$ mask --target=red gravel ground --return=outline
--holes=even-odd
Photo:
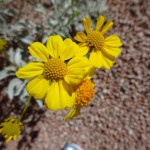
[[[93,78],[96,85],[96,96],[90,105],[82,109],[81,115],[74,119],[65,123],[60,122],[65,113],[66,112],[57,112],[57,113],[49,111],[41,114],[41,118],[32,128],[28,122],[33,121],[31,116],[25,120],[26,126],[25,133],[15,142],[11,142],[3,149],[8,150],[17,150],[15,149],[24,150],[61,150],[61,149],[65,143],[75,143],[80,145],[85,150],[150,150],[150,76],[150,8],[150,1],[146,0],[127,0],[123,1],[119,0],[107,0],[110,7],[110,12],[115,23],[114,27],[108,34],[118,34],[121,38],[123,43],[122,54],[117,60],[117,62],[110,71],[98,70]]]

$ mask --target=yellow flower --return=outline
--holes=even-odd
[[[79,51],[78,55],[84,55],[90,52],[89,60],[94,66],[100,68],[102,67],[106,69],[110,69],[114,63],[116,58],[121,52],[120,48],[118,47],[122,46],[122,44],[119,37],[116,35],[112,35],[105,38],[105,33],[112,27],[113,23],[112,21],[108,21],[104,26],[103,25],[105,21],[105,17],[103,16],[99,16],[94,30],[91,30],[91,22],[89,18],[87,17],[84,18],[83,21],[86,34],[83,32],[78,32],[74,38],[74,39],[78,41],[80,46],[81,46],[80,53]],[[101,30],[102,25],[103,27]]]
[[[21,131],[23,127],[22,121],[21,123],[17,118],[8,117],[10,118],[5,119],[5,120],[4,122],[0,124],[0,133],[4,133],[5,134],[4,136],[6,140],[6,144],[7,143],[11,140],[14,139],[12,140],[16,140],[21,133]]]
[[[87,78],[81,82],[77,87],[76,85],[75,94],[76,94],[75,101],[75,105],[73,107],[63,120],[64,121],[66,121],[73,118],[74,117],[78,116],[80,113],[81,108],[89,104],[92,99],[94,96],[95,91],[94,90],[94,83],[88,78]]]
[[[40,99],[44,101],[48,109],[55,110],[64,109],[73,106],[75,101],[75,96],[73,88],[73,86],[79,84],[82,80],[87,72],[89,66],[89,62],[87,58],[83,57],[79,57],[75,56],[78,51],[79,47],[75,42],[68,38],[63,41],[63,39],[58,35],[54,36],[49,37],[45,47],[42,43],[38,42],[36,42],[32,43],[29,47],[29,51],[32,56],[41,60],[41,62],[31,62],[18,70],[16,73],[17,77],[25,79],[32,78],[29,82],[26,87],[28,93],[36,99]]]
[[[0,38],[0,51],[2,51],[5,47],[7,43],[7,42],[4,38]]]

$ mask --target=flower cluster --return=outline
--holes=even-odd
[[[120,48],[122,44],[119,37],[116,35],[112,35],[105,38],[105,33],[112,27],[113,23],[112,21],[105,22],[105,16],[100,16],[97,21],[95,29],[91,30],[92,26],[90,19],[86,16],[83,20],[85,31],[87,33],[79,32],[75,35],[74,40],[69,38],[64,39],[59,35],[55,35],[49,36],[45,45],[39,42],[30,43],[32,44],[28,48],[30,54],[34,57],[36,61],[32,61],[21,68],[16,72],[16,77],[23,79],[29,79],[26,87],[29,97],[27,102],[19,119],[10,117],[4,120],[4,122],[0,124],[0,133],[4,133],[4,137],[6,138],[6,142],[17,139],[23,127],[21,120],[25,112],[32,97],[35,99],[42,100],[48,109],[54,111],[68,109],[70,110],[67,115],[63,118],[63,122],[79,115],[81,108],[86,106],[90,103],[93,98],[95,93],[94,86],[94,82],[92,81],[92,77],[96,69],[100,68],[109,69],[113,66],[114,62],[121,52]],[[0,51],[4,49],[6,45],[6,41],[4,39],[0,39]]]
[[[39,42],[35,42],[31,44],[28,48],[31,55],[37,59],[37,61],[31,62],[19,69],[16,73],[17,77],[24,79],[29,79],[26,89],[30,96],[34,97],[36,99],[41,99],[45,104],[49,110],[61,110],[71,108],[69,113],[67,115],[63,120],[65,121],[74,117],[80,114],[80,109],[85,106],[88,105],[94,96],[94,84],[91,79],[96,69],[99,68],[110,69],[113,65],[117,57],[121,52],[120,48],[122,44],[119,37],[116,35],[112,35],[105,38],[105,33],[112,27],[113,23],[112,21],[105,22],[105,17],[101,15],[98,19],[94,30],[91,29],[92,24],[89,18],[85,17],[83,20],[85,31],[87,33],[81,32],[77,33],[74,38],[76,42],[69,38],[63,40],[61,36],[57,35],[50,36],[47,41],[46,46]]]

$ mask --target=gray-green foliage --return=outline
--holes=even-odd
[[[3,80],[4,78],[11,77],[11,79],[7,87],[7,92],[10,99],[14,99],[14,96],[20,96],[21,101],[25,101],[28,95],[25,89],[25,84],[26,86],[27,81],[16,78],[15,74],[16,70],[26,64],[26,60],[34,59],[31,56],[27,58],[27,46],[31,43],[39,39],[44,43],[46,42],[48,36],[54,34],[58,34],[64,37],[64,38],[69,37],[73,37],[76,32],[84,30],[82,22],[84,16],[89,16],[95,21],[100,14],[104,13],[107,9],[106,0],[48,0],[44,0],[40,3],[36,3],[33,1],[25,0],[24,3],[30,3],[33,7],[33,11],[37,12],[41,17],[40,24],[36,24],[33,19],[27,22],[24,18],[19,18],[13,23],[7,23],[9,22],[8,18],[14,19],[13,18],[16,14],[15,10],[9,9],[4,7],[2,1],[0,3],[0,35],[6,39],[9,42],[6,52],[10,60],[14,65],[6,66],[0,72],[0,80]],[[46,8],[43,4],[46,4],[51,7]],[[11,5],[12,0],[9,0]],[[41,103],[38,104],[41,106]]]
[[[50,16],[45,23],[46,23],[45,33],[47,34],[44,35],[48,36],[47,33],[49,34],[58,34],[58,33],[64,37],[71,37],[73,36],[72,33],[77,31],[79,30],[83,30],[83,28],[82,21],[85,16],[89,16],[95,19],[101,14],[105,11],[107,10],[106,0],[93,0],[95,1],[87,0],[66,0],[62,1],[58,0],[52,0],[53,7],[53,11],[50,12],[49,15]]]

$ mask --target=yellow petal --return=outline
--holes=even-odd
[[[101,68],[103,65],[103,61],[102,56],[100,51],[95,51],[97,52],[93,51],[92,51],[90,55],[89,60],[93,66],[95,66],[97,68]]]
[[[113,22],[112,21],[108,21],[104,26],[101,32],[103,33],[101,34],[105,34],[113,25]]]
[[[53,35],[55,36],[50,36],[47,41],[46,46],[47,47],[49,51],[51,56],[55,58],[58,58],[62,52],[64,46],[63,45],[63,41],[62,37],[58,35]]]
[[[16,135],[14,135],[13,138],[13,140],[17,140],[18,136]]]
[[[43,73],[44,69],[44,64],[39,62],[30,62],[30,63],[19,69],[18,70],[16,73],[16,76],[19,78],[24,78],[22,79],[31,78],[35,76],[40,75]]]
[[[43,100],[45,97],[47,90],[49,86],[49,80],[45,79],[43,75],[41,75],[36,77],[30,81],[29,82],[26,87],[26,89],[29,94],[30,95],[34,97],[35,99],[39,99]]]
[[[116,57],[113,55],[112,55],[103,49],[101,49],[101,51],[102,55],[109,59],[109,60],[114,61]]]
[[[85,30],[87,33],[91,31],[91,23],[90,18],[86,17],[83,19],[83,22]]]
[[[83,70],[76,68],[78,69],[74,68],[76,69],[69,70],[67,74],[64,78],[67,83],[73,85],[77,85],[78,84],[82,81],[86,74],[86,69],[81,69]]]
[[[86,42],[87,38],[86,34],[82,32],[79,32],[75,35],[74,39],[80,42]]]
[[[118,57],[120,55],[121,51],[121,49],[117,47],[112,47],[105,45],[103,47],[103,51],[102,49],[103,52],[115,57]]]
[[[120,38],[116,35],[112,35],[110,36],[109,36],[105,39],[104,44],[104,46],[117,47],[123,46],[122,45]]]
[[[89,79],[90,80],[93,76],[96,70],[96,68],[92,66],[91,66],[88,74],[86,78],[87,79]]]
[[[73,106],[73,107],[66,116],[67,117],[63,118],[63,121],[66,122],[66,121],[75,117],[79,115],[80,113],[80,111],[82,107],[80,105],[77,105]]]
[[[60,110],[68,108],[73,106],[75,102],[75,94],[71,92],[73,92],[73,88],[64,81],[60,81],[58,82],[53,82],[49,88],[47,92],[46,99],[45,98],[45,103],[48,109],[53,110]]]
[[[85,46],[83,47],[79,46],[79,49],[77,54],[75,55],[78,56],[83,56],[87,54],[89,50],[89,47]]]
[[[67,65],[67,69],[70,70],[76,68],[80,69],[89,67],[90,64],[89,63],[88,59],[85,57],[75,57],[73,58],[69,61]]]
[[[96,24],[95,29],[97,31],[101,28],[105,21],[105,17],[103,16],[99,16],[99,17]]]
[[[28,46],[29,52],[32,56],[41,60],[44,62],[47,62],[49,57],[49,53],[48,50],[42,43],[38,42],[36,42],[32,43],[29,47]]]
[[[65,79],[66,82],[70,84],[75,84],[75,85],[80,83],[85,76],[88,72],[90,68],[91,67],[89,62],[87,58],[85,57],[75,57],[69,61],[67,65],[67,70],[68,70],[67,74],[64,79]]]
[[[108,58],[105,56],[99,51],[95,52],[91,52],[89,60],[90,60],[90,61],[93,65],[94,66],[98,68],[101,68],[110,69],[114,63],[114,59],[113,61]]]
[[[109,59],[103,55],[102,54],[103,62],[103,68],[107,69],[107,70],[111,69],[111,68],[113,65],[115,61],[114,59],[114,61]]]
[[[13,136],[9,136],[6,140],[5,143],[7,143],[11,141],[12,137]]]
[[[88,44],[86,43],[79,43],[77,44],[81,47],[85,47],[86,46],[87,48]]]
[[[71,40],[71,39],[68,38],[64,40],[64,48],[61,54],[60,53],[60,58],[64,60],[67,60],[75,56],[78,51],[79,47],[76,43]]]

